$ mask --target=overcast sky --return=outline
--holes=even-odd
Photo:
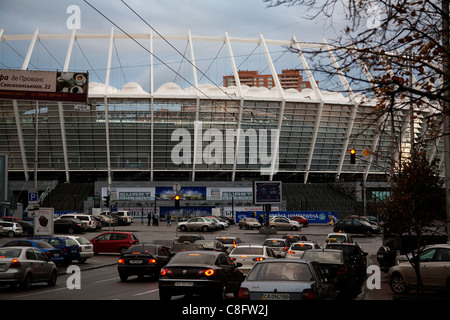
[[[125,0],[140,16],[158,32],[162,34],[187,34],[189,29],[193,35],[223,36],[225,31],[232,37],[242,37],[257,38],[261,32],[265,39],[290,40],[293,35],[300,41],[322,42],[322,38],[329,40],[337,37],[341,29],[346,23],[344,14],[337,12],[333,18],[334,22],[332,27],[322,19],[310,20],[305,7],[295,6],[270,8],[261,0]],[[73,21],[73,12],[67,13],[68,6],[75,5],[80,9],[80,27],[77,33],[109,33],[113,25],[87,3],[89,3],[99,11],[128,33],[149,33],[149,27],[141,20],[120,0],[32,0],[0,0],[0,29],[4,30],[4,35],[21,34],[32,34],[37,27],[40,34],[51,33],[70,33],[67,23]],[[127,82],[134,81],[139,83],[148,91],[149,82],[148,53],[130,40],[125,41],[116,41],[111,84],[119,88]],[[74,47],[69,69],[89,70],[91,81],[104,82],[108,48],[108,41],[80,40]],[[200,66],[212,80],[220,82],[223,75],[230,74],[231,66],[226,49],[222,43],[195,44],[195,57]],[[35,47],[29,68],[47,70],[62,69],[67,51],[67,40],[41,40]],[[252,45],[241,48],[236,44],[236,61],[242,70],[257,70],[263,73],[270,73],[262,50]],[[29,41],[12,41],[7,44],[0,42],[0,68],[20,68],[29,45]],[[155,54],[183,76],[190,72],[188,64],[182,62],[180,55],[166,45],[161,44],[159,48],[155,48]],[[283,53],[283,48],[268,48],[279,72],[283,69],[301,68],[299,59],[290,53]],[[173,81],[183,87],[189,86],[166,67],[159,66],[156,60],[155,76],[155,89],[164,82]],[[188,56],[187,43],[174,41],[173,45]],[[115,28],[116,33],[122,32]]]

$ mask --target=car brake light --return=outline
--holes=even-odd
[[[262,257],[257,257],[259,258],[255,258],[252,260],[259,262],[257,261],[262,261],[266,258]]]
[[[337,275],[340,276],[346,276],[347,272],[346,273],[346,268],[344,266],[340,266],[338,270],[337,271]]]
[[[238,295],[238,299],[241,299],[246,300],[250,299],[250,296],[248,288],[241,287],[239,290]]]
[[[315,294],[313,290],[311,289],[304,289],[302,293],[302,300],[311,300],[315,299]]]
[[[204,275],[210,277],[208,276],[212,276],[217,272],[213,269],[203,269],[205,270],[201,270],[196,273],[197,276],[202,276]]]
[[[173,272],[169,269],[162,268],[160,271],[160,275],[162,276],[173,275]]]
[[[155,264],[156,264],[156,260],[154,259],[149,259],[148,263]]]
[[[10,268],[20,268],[21,266],[21,265],[18,259],[13,259],[10,264]]]
[[[125,264],[124,259],[120,258],[118,261],[119,264],[124,264],[124,262]]]
[[[295,251],[288,251],[287,254],[295,254]]]

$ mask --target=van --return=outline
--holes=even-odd
[[[76,214],[65,214],[58,217],[58,219],[62,219],[75,218],[81,220],[85,229],[89,231],[95,231],[97,228],[97,224],[95,220],[95,218],[90,215],[84,214],[78,214],[74,213]]]
[[[118,211],[117,214],[118,217],[122,219],[119,219],[119,221],[122,220],[126,225],[130,225],[133,221],[132,217],[130,212],[126,211]]]

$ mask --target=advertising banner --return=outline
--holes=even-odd
[[[25,100],[57,101],[64,102],[81,102],[86,103],[88,95],[88,73],[70,72],[44,71],[16,70],[8,69],[0,69],[0,99]]]
[[[51,236],[53,235],[54,227],[54,208],[39,208],[39,210],[34,211],[34,235],[37,236]]]
[[[333,225],[337,220],[337,212],[331,211],[271,211],[269,216],[284,216],[288,218],[292,216],[302,216],[307,219],[310,224],[326,224]],[[253,211],[236,211],[236,220],[237,224],[241,219],[248,217],[252,217]],[[256,217],[262,214],[265,217],[265,211],[256,211]]]

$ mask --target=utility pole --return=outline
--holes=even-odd
[[[444,95],[443,107],[445,119],[444,134],[444,150],[445,172],[446,205],[446,213],[447,241],[450,245],[450,73],[450,51],[449,53],[450,45],[449,14],[449,0],[442,0],[442,27],[443,51],[442,55],[443,61],[443,97]]]

